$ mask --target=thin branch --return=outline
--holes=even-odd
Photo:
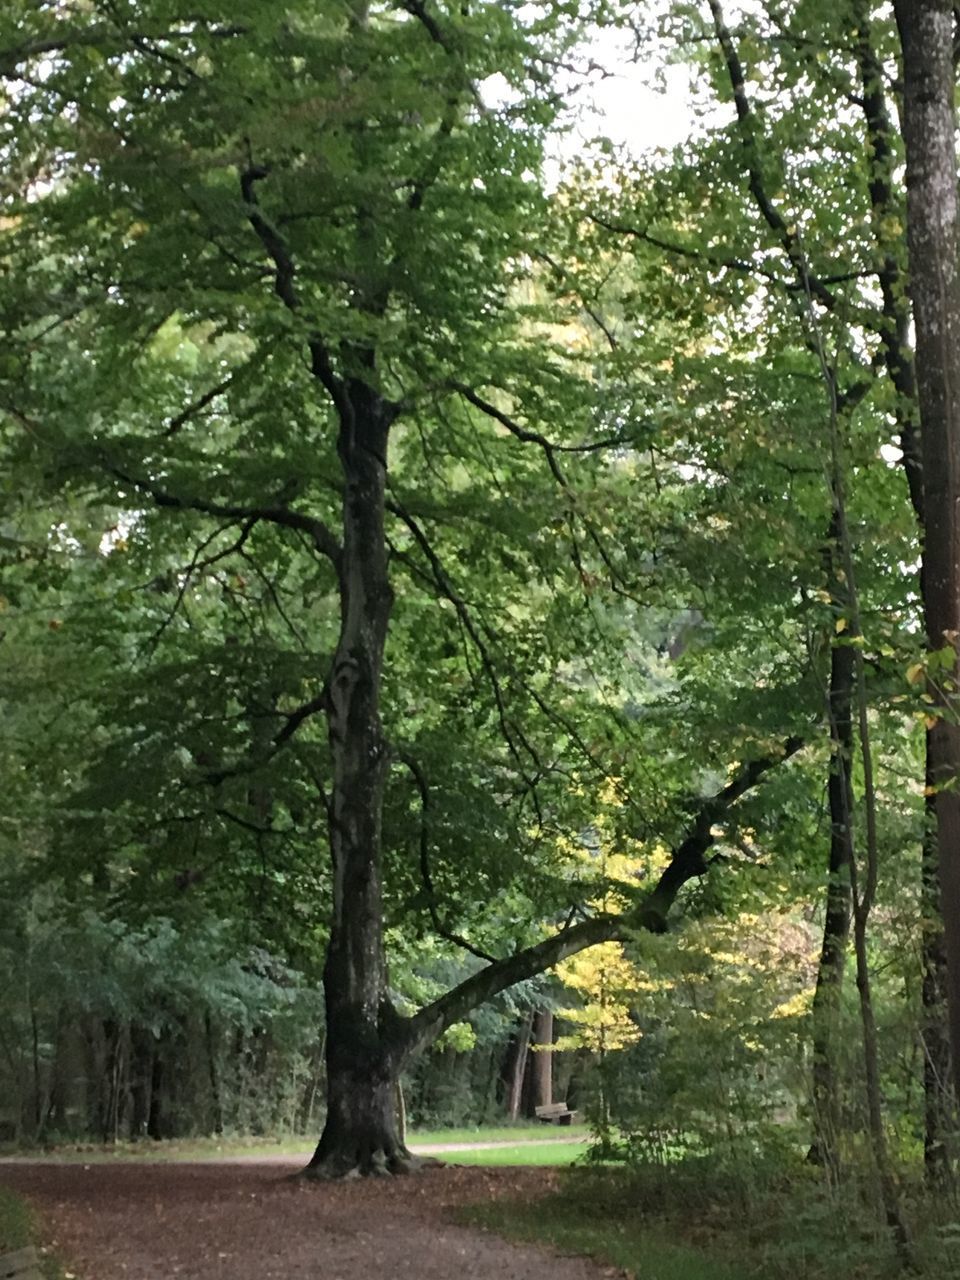
[[[256,522],[251,520],[245,522],[236,541],[228,547],[214,554],[201,559],[201,553],[233,525],[228,525],[218,528],[198,545],[189,564],[180,573],[180,582],[174,605],[150,639],[149,643],[151,651],[155,651],[164,633],[174,620],[182,604],[194,576],[242,549]]]
[[[400,519],[411,533],[429,565],[434,584],[453,605],[461,624],[475,647],[492,690],[503,737],[512,758],[530,790],[540,819],[535,783],[527,774],[520,752],[520,747],[528,755],[538,772],[543,772],[539,754],[521,730],[510,722],[500,679],[495,664],[466,603],[448,576],[438,555],[426,533],[412,515],[395,498],[386,501],[386,508]]]
[[[214,502],[199,498],[173,494],[148,479],[132,476],[112,465],[106,469],[119,480],[149,495],[158,507],[182,510],[190,510],[228,520],[261,521],[304,532],[310,536],[316,549],[329,559],[339,574],[342,551],[339,541],[331,529],[320,519],[284,506],[240,506]]]
[[[172,418],[161,434],[163,439],[168,439],[175,435],[189,422],[219,396],[229,389],[236,377],[235,370]]]
[[[613,234],[625,235],[638,240],[675,256],[703,263],[715,269],[727,269],[758,277],[769,283],[790,293],[803,292],[803,287],[799,281],[786,279],[755,261],[699,249],[667,240],[638,227],[613,221],[591,211],[586,215],[591,222]],[[821,276],[819,281],[824,285],[833,285],[871,277],[875,274],[872,269],[862,268]]]
[[[300,726],[307,720],[317,713],[326,713],[329,709],[330,704],[329,695],[329,682],[325,680],[321,691],[314,697],[303,703],[290,712],[277,712],[285,718],[285,723],[272,740],[274,749],[278,748],[296,733]]]
[[[427,895],[427,905],[434,931],[441,937],[480,959],[490,963],[496,963],[498,958],[476,946],[460,934],[449,929],[441,919],[437,905],[437,896],[430,867],[428,816],[430,798],[428,785],[425,774],[416,759],[407,753],[399,752],[397,757],[406,767],[413,777],[420,796],[421,815],[419,845],[419,854],[421,875]]]

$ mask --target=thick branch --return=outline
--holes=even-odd
[[[265,166],[251,164],[240,176],[241,193],[248,210],[248,219],[274,265],[274,291],[290,312],[299,313],[302,305],[296,287],[296,267],[286,241],[277,228],[263,213],[256,196],[255,184],[268,176],[269,170]],[[350,402],[341,381],[334,372],[329,352],[319,335],[308,336],[307,344],[311,359],[311,371],[330,396],[341,417],[350,418]]]
[[[191,510],[223,519],[234,521],[266,522],[307,533],[311,538],[316,549],[328,558],[339,574],[341,558],[341,546],[334,533],[322,520],[282,505],[261,507],[224,504],[193,497],[172,494],[149,480],[132,476],[114,467],[109,467],[110,472],[118,479],[149,495],[159,507],[183,510]]]
[[[407,1022],[407,1051],[414,1055],[470,1011],[511,986],[547,970],[568,957],[600,942],[623,938],[639,930],[663,933],[671,906],[685,883],[707,872],[706,852],[716,840],[712,829],[745,793],[754,787],[767,772],[800,750],[804,742],[793,736],[783,744],[782,753],[747,763],[727,786],[701,804],[683,841],[674,849],[670,862],[654,887],[637,907],[622,915],[601,914],[571,926],[523,950],[487,966],[421,1010]]]

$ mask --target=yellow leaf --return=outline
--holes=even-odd
[[[839,634],[846,630],[848,626],[848,620],[844,618],[838,618],[835,625],[835,632]]]
[[[909,684],[913,685],[917,683],[923,678],[925,669],[923,663],[916,663],[907,668],[906,674],[906,679]]]

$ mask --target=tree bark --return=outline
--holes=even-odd
[[[879,334],[888,375],[897,395],[897,417],[903,466],[911,503],[923,543],[925,512],[922,453],[917,417],[917,380],[914,354],[910,345],[911,307],[900,262],[886,229],[901,216],[894,196],[896,155],[894,126],[887,105],[884,68],[875,47],[870,6],[863,0],[855,0],[854,13],[857,25],[855,38],[862,90],[862,110],[865,117],[870,199],[879,258],[878,281],[881,290],[883,322]],[[922,916],[922,1039],[925,1106],[925,1170],[932,1183],[940,1182],[948,1171],[947,1136],[954,1124],[955,1108],[949,1083],[950,1053],[945,996],[946,975],[940,890],[930,731],[925,738],[926,813],[922,849],[921,890]],[[922,546],[920,574],[921,595],[924,591],[926,553]]]
[[[904,90],[903,122],[907,167],[910,286],[916,331],[916,364],[922,439],[925,545],[923,593],[928,646],[934,651],[953,648],[952,662],[939,665],[927,684],[938,716],[928,735],[930,776],[936,792],[937,849],[947,968],[947,994],[954,1073],[960,1072],[960,733],[954,704],[958,677],[956,651],[960,625],[960,297],[954,100],[955,84],[952,54],[954,21],[952,0],[896,0],[895,11],[902,45]]]
[[[342,551],[339,566],[341,628],[326,691],[326,710],[333,776],[329,810],[329,835],[333,880],[332,920],[323,977],[327,1026],[327,1114],[323,1133],[306,1173],[314,1178],[397,1170],[410,1160],[396,1129],[397,1080],[407,1052],[402,1022],[389,1003],[383,936],[381,818],[388,757],[381,724],[380,699],[384,652],[392,604],[385,533],[385,488],[388,433],[396,410],[363,382],[352,380],[343,390],[337,448],[344,478]]]

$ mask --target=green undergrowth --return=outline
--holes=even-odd
[[[0,1256],[23,1248],[31,1244],[38,1245],[41,1272],[46,1280],[63,1280],[64,1274],[53,1255],[40,1251],[39,1240],[33,1217],[29,1209],[21,1199],[5,1188],[0,1187]]]
[[[614,1221],[612,1215],[591,1213],[566,1192],[556,1196],[530,1203],[523,1202],[486,1204],[463,1210],[461,1216],[464,1221],[496,1232],[513,1240],[547,1244],[562,1254],[584,1255],[643,1280],[741,1280],[744,1272],[689,1244],[669,1240],[665,1232],[636,1217]]]
[[[562,1253],[590,1256],[639,1280],[856,1280],[891,1280],[903,1274],[880,1216],[869,1179],[851,1179],[841,1193],[826,1187],[818,1171],[798,1165],[763,1165],[726,1168],[696,1159],[643,1169],[574,1167],[564,1172],[558,1192],[533,1202],[506,1201],[469,1207],[461,1213],[464,1221],[494,1230],[508,1238],[546,1243]],[[908,1200],[920,1274],[939,1280],[960,1280],[960,1206],[949,1197],[927,1198],[918,1193]]]

